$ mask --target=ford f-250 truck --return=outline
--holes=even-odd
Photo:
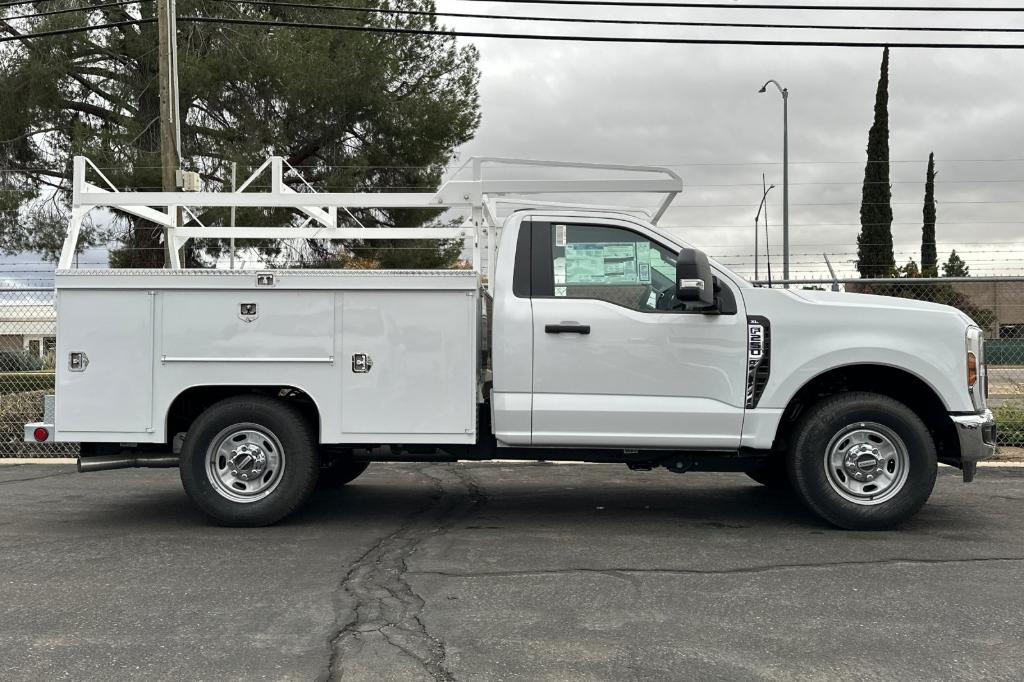
[[[756,287],[654,224],[682,186],[668,169],[610,169],[660,175],[654,180],[486,181],[476,159],[471,180],[447,182],[435,195],[299,195],[289,190],[280,159],[274,159],[271,193],[108,193],[85,180],[86,160],[76,159],[74,215],[56,279],[58,333],[56,402],[49,396],[46,422],[26,425],[26,439],[81,442],[80,471],[139,466],[178,466],[186,493],[218,523],[244,526],[274,523],[300,506],[318,484],[346,484],[374,461],[523,459],[626,463],[632,469],[664,468],[670,471],[743,471],[764,485],[788,488],[821,517],[842,528],[892,527],[917,513],[932,492],[939,462],[961,468],[965,482],[973,478],[978,460],[994,453],[995,425],[986,407],[983,332],[961,311],[938,304],[869,295]],[[372,236],[465,238],[477,268],[471,271],[70,270],[80,217],[97,204],[165,222],[173,246],[198,236],[353,238]],[[322,224],[315,228],[192,228],[177,224],[175,205],[289,205]],[[522,193],[654,191],[666,197],[651,220],[626,212],[535,205],[497,220],[497,198],[523,203]],[[339,228],[336,208],[371,206],[469,207],[473,214],[462,228]]]

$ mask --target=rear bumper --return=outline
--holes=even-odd
[[[962,465],[964,481],[968,482],[973,480],[978,461],[993,456],[996,451],[996,425],[992,412],[986,409],[983,413],[951,416],[956,429],[960,447],[960,457]]]

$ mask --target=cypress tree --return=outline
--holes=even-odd
[[[923,220],[921,254],[921,272],[924,277],[938,277],[938,271],[935,230],[936,214],[934,191],[935,176],[934,153],[930,153],[927,168],[923,214]]]
[[[888,81],[889,49],[884,48],[874,107],[874,120],[869,132],[860,216],[862,229],[858,237],[858,269],[862,278],[892,277],[896,270],[891,229],[892,219],[889,150],[888,95]]]

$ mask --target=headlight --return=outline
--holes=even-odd
[[[982,329],[971,325],[966,332],[966,379],[967,387],[972,399],[972,403],[976,410],[980,411],[986,408],[987,379],[984,352],[984,341]]]

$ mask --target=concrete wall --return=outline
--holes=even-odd
[[[1024,282],[1014,281],[1001,282],[997,281],[989,282],[980,282],[971,282],[955,283],[951,285],[956,291],[968,297],[974,305],[993,311],[996,316],[996,327],[994,331],[998,333],[999,325],[1024,325]]]

